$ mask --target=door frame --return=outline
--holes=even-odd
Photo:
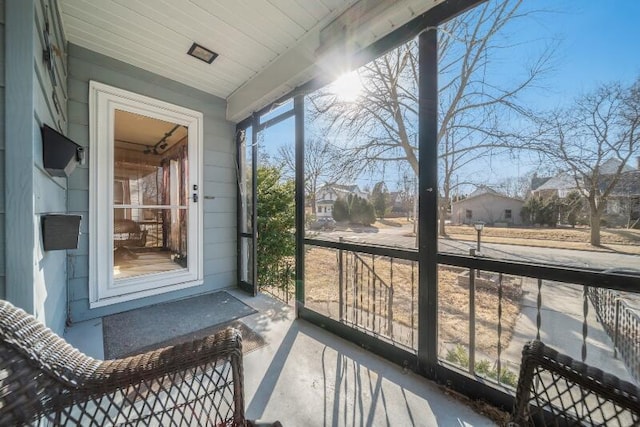
[[[90,137],[89,182],[89,299],[90,309],[187,288],[202,285],[204,273],[203,264],[203,203],[198,201],[198,194],[203,187],[203,113],[94,81],[89,82],[89,133]],[[113,273],[113,199],[114,163],[114,113],[116,109],[142,115],[186,126],[188,130],[189,180],[189,195],[196,195],[188,198],[188,263],[186,269],[115,280]]]

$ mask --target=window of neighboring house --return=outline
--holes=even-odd
[[[510,209],[506,209],[504,212],[504,218],[507,219],[512,219],[512,210]]]
[[[468,219],[472,219],[473,215],[472,214],[472,210],[467,209],[466,212],[466,218]]]

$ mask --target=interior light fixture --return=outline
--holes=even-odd
[[[217,58],[218,54],[194,42],[187,53],[192,56],[209,64],[210,64]]]

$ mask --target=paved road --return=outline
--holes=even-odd
[[[633,255],[610,252],[601,252],[570,249],[550,248],[490,243],[482,243],[482,254],[487,257],[497,259],[551,264],[563,266],[634,270],[640,271],[640,255]],[[318,233],[317,238],[332,240],[338,240],[341,236],[346,241],[350,242],[406,248],[415,248],[415,238],[408,235],[411,230],[409,227],[379,229],[375,232],[367,232],[335,231]],[[476,248],[476,242],[455,240],[447,238],[439,238],[439,251],[457,254],[468,254],[470,249]],[[640,311],[640,294],[625,293],[626,300],[631,306]]]
[[[599,252],[568,249],[549,248],[489,243],[482,243],[482,254],[487,257],[508,260],[545,263],[567,266],[601,268],[640,269],[640,256],[608,252]],[[332,240],[338,240],[342,236],[345,241],[406,248],[415,248],[415,237],[407,236],[410,229],[406,227],[380,229],[375,232],[365,232],[335,231],[318,233],[317,238]],[[475,242],[454,240],[446,238],[439,238],[439,251],[444,252],[462,254],[469,254],[469,249],[477,247]]]

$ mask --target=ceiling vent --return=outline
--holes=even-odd
[[[194,42],[187,53],[192,56],[206,63],[210,64],[218,57],[217,53],[198,44]]]

